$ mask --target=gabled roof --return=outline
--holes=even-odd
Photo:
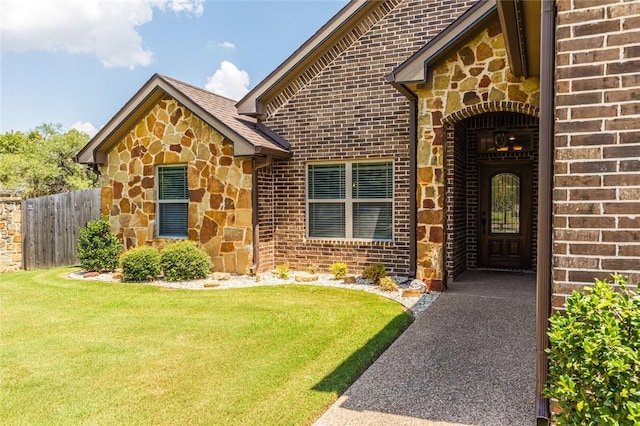
[[[389,82],[406,85],[426,82],[427,75],[427,66],[442,58],[450,51],[452,47],[458,43],[466,36],[482,25],[491,16],[496,12],[496,0],[480,0],[473,6],[419,50],[393,71],[390,75],[384,78]]]
[[[158,102],[167,95],[179,102],[205,122],[232,142],[234,146],[234,155],[241,156],[267,155],[277,158],[290,158],[290,144],[253,118],[239,115],[235,107],[235,101],[212,93],[208,91],[166,76],[154,74],[143,86],[120,110],[89,142],[76,156],[81,163],[105,163],[108,150],[123,137]]]
[[[352,0],[277,68],[263,80],[242,99],[236,105],[240,114],[256,117],[263,117],[267,114],[266,103],[272,98],[282,92],[290,93],[298,90],[302,85],[330,63],[332,59],[356,40],[373,25],[397,5],[401,0]],[[293,80],[302,76],[299,85]]]
[[[534,1],[504,0],[480,0],[461,16],[398,67],[389,75],[385,77],[386,81],[397,86],[402,85],[413,90],[418,84],[426,82],[428,67],[447,55],[467,37],[497,15],[503,32],[511,72],[517,76],[534,76],[540,73],[539,49],[540,41],[540,2]]]

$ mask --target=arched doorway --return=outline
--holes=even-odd
[[[446,129],[445,165],[446,185],[446,226],[445,267],[448,282],[452,282],[459,274],[468,269],[484,269],[534,271],[536,266],[536,238],[538,178],[538,126],[537,109],[521,112],[491,110],[484,112],[479,108],[449,118]]]

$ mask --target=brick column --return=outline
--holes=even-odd
[[[612,273],[628,274],[632,283],[640,282],[640,97],[640,45],[640,1],[611,0],[599,1],[558,1],[556,76],[556,116],[554,206],[553,307],[561,308],[566,296],[599,278],[609,278]]]

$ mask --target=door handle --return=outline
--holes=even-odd
[[[482,234],[485,235],[486,235],[486,223],[487,221],[486,216],[486,212],[482,212],[481,216],[482,216],[481,220],[482,228]]]

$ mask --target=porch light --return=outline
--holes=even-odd
[[[496,151],[500,152],[513,151],[520,151],[523,149],[523,145],[517,142],[517,138],[514,134],[510,134],[505,128],[498,128],[494,133],[494,144]]]

